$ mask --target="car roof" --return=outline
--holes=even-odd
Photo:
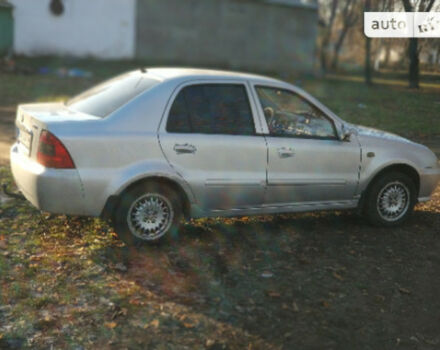
[[[190,68],[170,67],[158,67],[156,68],[146,68],[138,71],[140,72],[144,72],[163,81],[170,80],[186,80],[209,79],[215,79],[217,78],[222,80],[229,79],[239,79],[263,82],[279,83],[283,81],[260,75],[250,73],[209,69]]]

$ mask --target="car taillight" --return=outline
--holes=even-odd
[[[53,168],[64,169],[68,169],[75,168],[73,161],[69,153],[65,147],[60,140],[47,130],[43,130],[40,135],[37,156],[37,161],[46,167]]]

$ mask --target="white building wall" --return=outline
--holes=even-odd
[[[81,57],[90,56],[102,58],[130,58],[134,56],[135,50],[135,22],[136,0],[63,0],[64,8],[64,13],[59,16],[53,15],[49,8],[50,0],[9,0],[14,6],[14,51],[19,54],[36,55],[54,54],[59,55],[63,54]]]

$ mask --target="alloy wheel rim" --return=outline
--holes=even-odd
[[[377,209],[380,216],[385,220],[389,222],[397,221],[404,216],[407,211],[409,207],[410,201],[410,193],[408,187],[400,181],[395,181],[385,185],[379,193],[377,200]]]
[[[172,224],[174,213],[170,201],[165,197],[156,193],[148,193],[140,197],[133,202],[128,211],[127,218],[128,225],[130,230],[133,235],[140,239],[149,241],[158,239],[166,233]]]

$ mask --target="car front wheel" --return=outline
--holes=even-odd
[[[377,226],[397,226],[404,222],[411,214],[415,205],[416,189],[415,185],[411,178],[405,174],[397,172],[391,172],[385,174],[374,182],[368,192],[366,200],[365,213],[371,223]]]
[[[123,194],[114,216],[114,226],[119,237],[128,245],[137,245],[141,243],[156,243],[177,235],[180,221],[182,217],[181,203],[175,192],[165,186],[155,183],[144,183],[136,186]]]

